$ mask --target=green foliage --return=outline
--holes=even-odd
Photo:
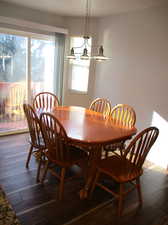
[[[25,53],[26,55],[25,48],[25,38],[13,35],[4,34],[0,34],[0,81],[3,82],[16,82],[21,80],[23,75],[24,73],[25,75],[25,67],[24,65],[26,64],[25,59]],[[17,65],[17,63],[19,65],[19,69]],[[13,74],[16,74],[16,76],[13,76]]]
[[[16,48],[14,39],[16,38],[12,35],[1,35],[0,38],[0,56],[13,56],[16,52]]]
[[[3,34],[1,32],[0,37],[0,82],[17,82],[24,81],[26,80],[27,70],[27,54],[28,56],[27,44],[28,38],[26,37],[15,35],[13,35]],[[51,43],[45,40],[43,40],[31,38],[31,80],[34,82],[41,82],[44,80],[44,76],[46,63],[46,56],[48,53],[46,49]]]
[[[7,66],[11,61],[11,57],[13,57],[16,52],[16,48],[14,39],[16,38],[12,35],[7,35],[4,34],[0,35],[0,71],[1,75],[0,80],[4,81],[8,81],[7,80],[6,74]]]

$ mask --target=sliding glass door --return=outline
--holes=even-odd
[[[54,88],[54,40],[50,37],[45,35],[39,35],[27,34],[19,32],[14,33],[9,31],[7,32],[0,32],[0,135],[7,134],[15,132],[22,131],[26,129],[26,123],[22,106],[24,102],[31,102],[35,94],[39,93],[37,92],[48,91],[53,92]]]
[[[44,40],[36,39],[32,38],[31,41],[31,93],[32,98],[37,93],[45,91],[54,92],[54,75],[53,77],[54,71],[54,42],[50,40]]]

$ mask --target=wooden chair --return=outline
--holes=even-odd
[[[5,114],[11,119],[17,120],[16,119],[17,116],[17,119],[21,119],[24,115],[23,108],[23,104],[25,100],[26,95],[26,91],[24,83],[14,83],[10,86],[9,90],[9,94],[5,102]]]
[[[98,98],[93,101],[92,102],[89,108],[91,110],[102,113],[107,116],[110,114],[111,110],[111,105],[110,101],[106,100],[108,99],[100,98]]]
[[[142,167],[146,157],[149,151],[156,140],[160,131],[155,127],[149,127],[137,135],[131,142],[127,148],[122,156],[118,156],[114,155],[108,158],[99,161],[96,166],[97,170],[96,174],[90,194],[92,194],[96,184],[97,185],[113,195],[118,199],[118,213],[119,217],[122,214],[123,202],[124,197],[127,193],[135,188],[137,188],[139,200],[140,204],[142,204],[142,200],[140,184],[140,177],[143,172]],[[111,190],[100,183],[98,183],[98,179],[100,174],[104,174],[110,177],[119,184],[119,192],[117,193]],[[128,182],[134,186],[127,190],[124,190],[124,184]]]
[[[124,127],[129,129],[133,127],[134,127],[136,120],[136,114],[134,110],[131,106],[124,104],[117,104],[111,111],[111,112],[110,116],[114,124],[116,124],[118,126]],[[120,142],[110,145],[108,145],[104,147],[105,153],[105,157],[109,157],[108,156],[110,152],[114,152],[119,149],[120,151],[120,153],[121,155],[124,148],[125,141],[121,142]]]
[[[59,200],[63,199],[64,186],[66,171],[72,167],[73,165],[77,165],[83,168],[84,168],[84,163],[87,159],[88,157],[86,152],[75,147],[73,147],[69,144],[69,140],[67,136],[66,132],[64,128],[61,124],[54,116],[49,113],[42,113],[40,119],[42,127],[43,134],[45,141],[47,149],[45,153],[47,160],[43,176],[41,182],[43,183],[48,169],[50,171],[52,175],[56,176],[60,181],[59,188]],[[53,167],[53,165],[61,168],[61,172],[57,174]],[[65,180],[73,178],[71,176],[70,178],[66,178],[67,179]]]
[[[54,107],[57,107],[59,105],[59,101],[56,95],[52,93],[48,92],[40,92],[42,93],[38,93],[35,97],[33,101],[33,107],[36,109],[40,108],[45,109],[50,109]]]
[[[39,153],[38,155],[41,160],[41,158],[43,154],[43,152],[46,148],[42,135],[41,127],[40,122],[40,121],[37,116],[33,108],[28,104],[23,104],[23,107],[25,115],[27,120],[30,136],[30,147],[26,163],[26,168],[30,167],[29,166],[30,159],[32,154],[35,152]],[[40,170],[40,162],[37,170],[37,174],[36,178],[37,182],[39,182]]]

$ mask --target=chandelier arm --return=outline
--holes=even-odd
[[[74,49],[78,48],[87,47],[87,46],[91,47],[92,46],[88,43],[88,39],[90,38],[86,37],[86,39],[84,36],[84,43],[80,46],[73,47]]]
[[[78,46],[72,48],[75,48],[73,49],[81,48],[85,46],[85,43],[81,44],[83,45],[76,47]]]

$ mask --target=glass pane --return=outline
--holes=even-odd
[[[71,89],[74,90],[75,90],[83,92],[87,92],[88,86],[89,70],[89,68],[84,66],[78,65],[76,65],[72,67],[72,78]]]
[[[23,103],[26,99],[26,76],[27,42],[27,38],[19,36],[0,33],[0,134],[5,132],[9,132],[15,130],[26,128],[26,125],[24,116],[23,107],[22,108]]]
[[[54,92],[54,45],[54,41],[50,40],[31,39],[31,93],[32,99],[37,93],[45,91]]]
[[[70,89],[73,90],[81,92],[87,92],[88,88],[89,73],[90,61],[91,60],[81,60],[80,57],[82,53],[84,46],[83,47],[84,41],[84,39],[80,37],[73,37],[71,40],[71,46],[73,46],[74,47],[77,58],[76,60],[71,60],[71,68],[72,66],[71,74],[72,72],[71,76]],[[87,51],[88,49],[88,54],[90,57],[91,49],[91,39],[89,39],[88,42]]]

